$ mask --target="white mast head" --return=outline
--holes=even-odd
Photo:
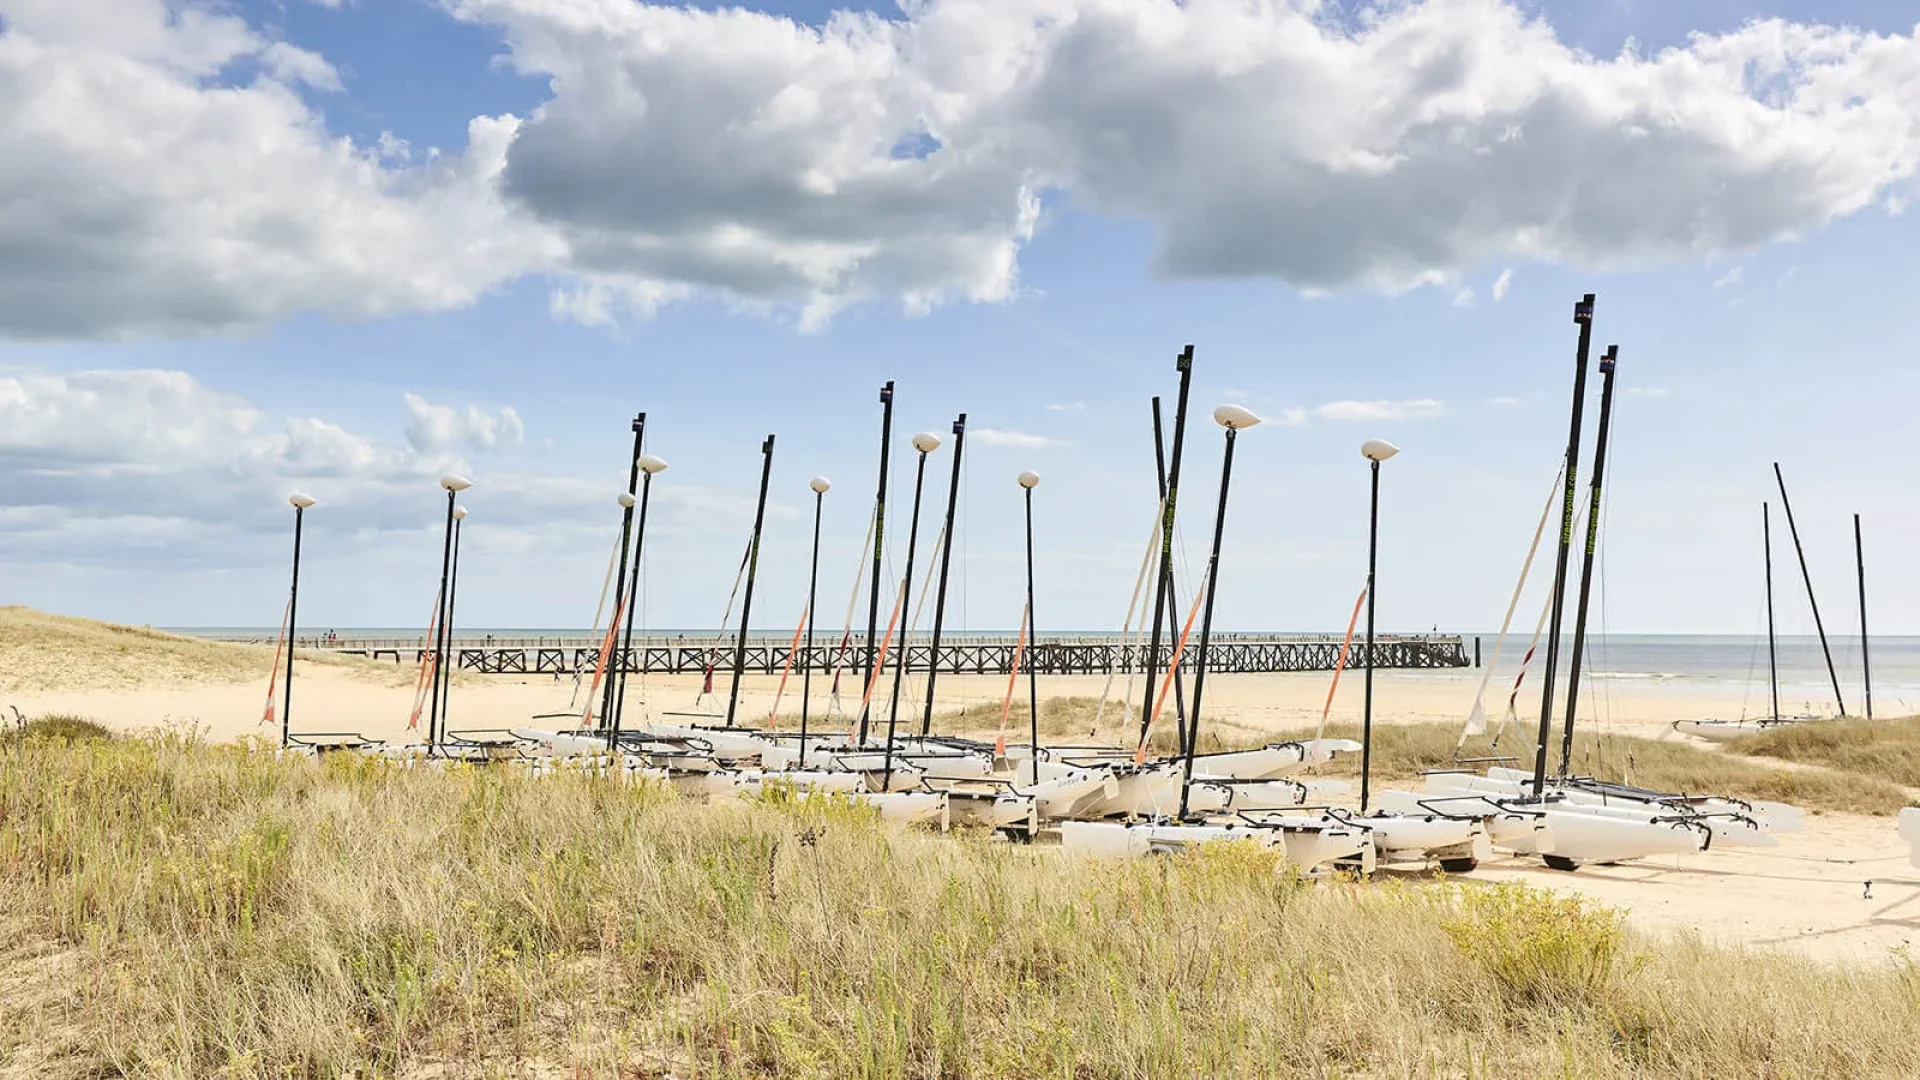
[[[1020,486],[1027,489],[1032,489],[1036,487],[1040,481],[1040,477],[1038,473],[1030,470],[1020,473],[1017,479]]]
[[[632,509],[636,504],[636,500],[632,493],[626,492],[621,492],[617,499],[620,506],[625,509]]]
[[[923,454],[931,453],[941,445],[941,441],[938,436],[928,432],[922,432],[913,436],[912,444],[916,450]]]
[[[648,475],[654,475],[668,468],[668,463],[657,456],[646,454],[637,459],[636,464],[641,471]]]
[[[456,506],[453,516],[456,521],[463,521],[467,514],[467,508],[464,506]]]
[[[1236,431],[1254,426],[1261,422],[1261,418],[1249,410],[1241,406],[1232,404],[1225,404],[1216,408],[1212,414],[1215,422],[1224,427]]]
[[[1372,439],[1363,443],[1360,449],[1363,456],[1368,460],[1376,463],[1385,461],[1395,456],[1400,452],[1397,446],[1387,441],[1378,439]]]
[[[439,485],[449,492],[457,492],[465,490],[472,486],[470,480],[455,474],[447,474],[440,479]]]
[[[809,488],[817,494],[823,495],[829,491],[832,485],[830,480],[823,476],[816,476],[809,482]]]
[[[300,511],[316,505],[316,500],[305,492],[295,491],[288,496],[288,503]]]

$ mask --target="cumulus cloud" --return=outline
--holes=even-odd
[[[475,470],[461,451],[504,443],[519,436],[521,422],[511,409],[459,411],[409,399],[415,419],[403,441],[357,432],[316,416],[272,416],[243,398],[209,387],[185,372],[161,370],[0,373],[0,529],[8,538],[5,561],[129,561],[129,545],[169,559],[204,564],[250,548],[246,537],[283,529],[286,494],[299,488],[318,498],[336,536],[356,536],[368,544],[385,534],[430,529],[437,520],[437,476],[457,470],[476,479],[475,497],[496,536],[517,529],[540,535],[608,517],[613,482],[595,483],[572,477]],[[677,517],[672,505],[688,492],[666,495],[665,521]],[[427,431],[419,434],[416,402],[427,411]]]
[[[463,410],[450,406],[431,404],[415,394],[407,393],[403,397],[409,416],[406,432],[407,441],[416,452],[430,454],[466,449],[489,451],[524,442],[524,425],[516,410],[511,405],[492,411],[470,404]]]
[[[453,15],[503,35],[511,67],[547,82],[550,97],[525,117],[476,118],[459,153],[405,155],[397,137],[365,147],[332,135],[302,96],[341,85],[326,58],[268,37],[225,9],[143,0],[0,0],[0,159],[16,164],[0,174],[0,334],[21,337],[100,336],[255,326],[304,309],[347,318],[456,307],[518,276],[550,276],[555,315],[598,325],[705,292],[757,311],[791,307],[811,327],[852,303],[886,298],[916,312],[953,299],[989,303],[1016,295],[1019,261],[1049,203],[1146,223],[1157,233],[1157,270],[1179,278],[1266,277],[1306,290],[1451,286],[1476,267],[1517,259],[1613,268],[1742,252],[1907,195],[1920,162],[1920,47],[1914,38],[1765,19],[1656,53],[1593,57],[1569,46],[1517,0],[1413,0],[1349,9],[1308,0],[918,0],[896,17],[844,13],[815,28],[763,13],[605,0],[440,0]]]
[[[767,15],[580,0],[447,0],[459,16],[503,27],[518,69],[551,77],[554,94],[509,151],[505,185],[528,209],[567,235],[575,261],[603,273],[669,279],[826,310],[886,290],[919,307],[949,293],[987,300],[1008,295],[1039,194],[1056,189],[1084,208],[1148,221],[1159,229],[1161,271],[1182,276],[1271,276],[1305,288],[1404,287],[1449,280],[1464,268],[1503,255],[1611,266],[1753,247],[1861,209],[1915,172],[1919,143],[1912,100],[1920,63],[1914,40],[1769,20],[1653,55],[1592,58],[1560,42],[1547,23],[1502,0],[1432,0],[1383,6],[1342,21],[1318,3],[1223,0],[928,0],[898,19],[843,15],[817,30]]]
[[[1069,445],[1066,440],[1031,433],[991,428],[969,429],[968,435],[971,440],[986,446],[1036,449]]]
[[[1502,271],[1492,285],[1490,291],[1492,298],[1496,303],[1504,300],[1510,288],[1513,275],[1512,268],[1502,269]]]
[[[1444,402],[1423,397],[1422,399],[1361,401],[1345,400],[1322,404],[1314,411],[1323,419],[1338,421],[1384,421],[1435,417],[1445,412]]]
[[[59,338],[198,332],[259,325],[305,309],[350,318],[463,306],[494,284],[545,266],[550,246],[543,231],[507,210],[494,184],[518,120],[474,119],[465,152],[404,169],[390,166],[378,151],[328,134],[297,88],[335,89],[338,73],[319,55],[260,36],[242,20],[210,6],[175,8],[156,0],[0,0],[0,158],[10,165],[0,172],[0,337]]]

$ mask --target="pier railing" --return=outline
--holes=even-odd
[[[456,636],[451,649],[456,667],[483,673],[520,674],[568,674],[592,670],[601,663],[601,641],[582,633],[520,637]],[[1208,670],[1219,673],[1332,671],[1338,660],[1342,639],[1331,634],[1215,634],[1207,649]],[[1044,674],[1138,673],[1149,659],[1148,645],[1091,635],[1047,637],[1027,646],[1020,664]],[[732,638],[636,637],[631,648],[612,649],[608,664],[628,672],[689,673],[731,670],[736,643]],[[1010,634],[943,635],[937,658],[930,643],[909,644],[905,653],[909,672],[927,672],[937,663],[941,674],[1008,674],[1017,644]],[[792,649],[789,638],[749,634],[744,670],[775,675],[785,669],[791,654],[793,672],[831,673],[837,667],[859,671],[865,656],[865,638]],[[1465,668],[1473,662],[1460,635],[1380,635],[1374,645],[1375,667],[1381,669]],[[417,663],[427,649],[425,638],[302,637],[296,647]],[[1174,649],[1166,642],[1152,659],[1155,669],[1165,671]],[[1347,663],[1352,668],[1365,667],[1364,644],[1355,642]],[[1198,661],[1198,650],[1190,646],[1181,663],[1190,670]]]

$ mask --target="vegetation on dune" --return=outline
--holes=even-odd
[[[1878,779],[1908,788],[1920,788],[1920,716],[1886,720],[1845,719],[1787,724],[1736,739],[1726,746],[1734,753],[1824,767]]]
[[[9,744],[33,740],[80,741],[110,739],[113,733],[104,726],[92,720],[70,714],[51,714],[0,727],[0,744]]]
[[[890,830],[842,802],[796,799],[697,808],[656,787],[569,776],[530,779],[513,770],[411,770],[346,756],[315,762],[159,737],[85,742],[22,741],[0,753],[0,1075],[45,1077],[451,1075],[918,1077],[1147,1076],[1908,1076],[1920,1074],[1920,974],[1903,961],[1842,973],[1798,959],[1636,937],[1610,912],[1514,886],[1300,881],[1264,850],[1225,844],[1176,858],[1096,864],[1043,848]]]
[[[1680,740],[1576,732],[1571,765],[1581,774],[1678,793],[1717,794],[1785,802],[1810,810],[1890,815],[1913,802],[1902,786],[1920,787],[1920,721],[1889,722],[1841,721],[1785,728],[1732,743],[1730,748],[1826,768],[1786,770]],[[1524,733],[1509,733],[1497,747],[1480,737],[1459,745],[1459,727],[1450,724],[1380,722],[1374,727],[1372,765],[1376,781],[1416,784],[1422,771],[1461,767],[1481,768],[1485,761],[1462,767],[1460,760],[1507,756],[1511,767],[1531,769],[1532,752]],[[1089,742],[1131,747],[1138,738],[1139,710],[1111,701],[1103,712],[1091,696],[1042,699],[1040,731],[1044,742]],[[1317,728],[1272,732],[1209,719],[1202,732],[1201,751],[1243,749],[1281,741],[1313,738]],[[984,703],[936,716],[935,731],[992,739],[1001,729],[1001,704]],[[1178,736],[1170,704],[1148,740],[1152,753],[1169,754],[1177,750]],[[1025,741],[1029,729],[1027,703],[1022,695],[1011,705],[1005,729],[1010,742]],[[1357,777],[1360,755],[1348,754],[1309,770],[1318,776]],[[1346,722],[1328,724],[1325,737],[1359,740],[1360,726]],[[782,717],[782,727],[798,728],[798,714]],[[1556,741],[1548,764],[1557,767],[1559,748]]]
[[[23,694],[104,689],[130,689],[162,684],[266,682],[274,662],[274,645],[218,642],[139,627],[46,613],[23,606],[0,606],[0,692]],[[396,685],[413,683],[414,667],[304,649],[298,652],[300,663],[342,668]]]
[[[1676,739],[1656,739],[1575,732],[1572,769],[1584,775],[1684,794],[1713,794],[1786,802],[1810,810],[1891,815],[1911,802],[1903,789],[1869,772],[1846,773],[1824,770],[1775,768],[1735,755],[1707,750]],[[1455,754],[1460,729],[1448,724],[1375,724],[1372,763],[1376,780],[1414,781],[1422,770],[1455,768],[1459,758],[1483,758],[1505,754],[1515,757],[1510,767],[1532,769],[1532,750],[1524,735],[1511,735],[1496,749],[1482,739],[1472,739]],[[1321,775],[1358,776],[1359,754],[1349,754],[1313,769]],[[1333,724],[1327,728],[1327,737],[1359,739],[1357,725]],[[1272,738],[1308,738],[1315,732],[1305,729]],[[1558,766],[1559,745],[1550,747],[1549,767]]]

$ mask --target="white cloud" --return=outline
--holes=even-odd
[[[1523,401],[1517,397],[1507,396],[1497,396],[1489,399],[1489,404],[1499,407],[1506,408],[1518,407],[1522,405]]]
[[[1471,287],[1461,287],[1455,293],[1452,299],[1452,306],[1459,308],[1470,308],[1474,305],[1475,293]]]
[[[1596,59],[1563,44],[1546,22],[1503,0],[1433,0],[1385,5],[1343,20],[1318,3],[1104,0],[927,0],[897,19],[842,14],[817,30],[763,14],[568,0],[446,0],[462,17],[503,27],[519,71],[551,77],[556,92],[510,150],[506,188],[568,237],[576,264],[600,273],[669,279],[827,311],[872,295],[899,293],[914,310],[950,294],[991,300],[1009,295],[1039,193],[1058,189],[1078,206],[1156,225],[1161,271],[1180,276],[1272,276],[1306,288],[1405,287],[1448,280],[1472,265],[1509,255],[1606,267],[1748,249],[1867,207],[1920,167],[1912,94],[1920,59],[1913,40],[1766,20],[1651,55]],[[1593,184],[1601,172],[1636,182]]]
[[[515,69],[546,81],[552,96],[526,117],[478,117],[458,154],[405,153],[397,136],[363,146],[331,134],[300,94],[341,85],[325,57],[267,37],[225,8],[143,0],[0,0],[0,207],[0,336],[49,338],[192,332],[261,325],[302,310],[351,319],[457,307],[516,277],[549,275],[556,315],[601,324],[708,291],[753,311],[792,307],[813,327],[852,303],[889,298],[914,313],[951,300],[996,302],[1016,295],[1019,254],[1039,226],[1042,198],[1153,227],[1160,273],[1188,277],[1268,277],[1311,290],[1449,285],[1477,267],[1520,258],[1598,268],[1696,260],[1749,250],[1906,195],[1920,166],[1920,47],[1913,38],[1765,19],[1655,53],[1596,58],[1570,47],[1518,0],[1406,0],[1349,13],[1312,0],[922,0],[896,18],[844,13],[815,28],[761,13],[603,0],[441,0],[456,16],[500,31]]]
[[[1279,418],[1281,425],[1296,427],[1305,426],[1309,418],[1309,410],[1303,407],[1289,407],[1282,410]]]
[[[1492,285],[1490,291],[1492,298],[1496,303],[1504,300],[1508,293],[1512,282],[1513,272],[1511,268],[1503,269]]]
[[[524,442],[524,425],[516,410],[510,405],[491,411],[469,404],[464,411],[451,406],[433,405],[413,393],[406,393],[403,398],[410,417],[405,437],[416,452],[433,454],[465,449],[489,451]]]
[[[1742,282],[1744,274],[1744,267],[1736,265],[1727,270],[1714,281],[1712,287],[1716,289],[1737,285]]]
[[[1067,403],[1051,403],[1044,406],[1047,411],[1058,412],[1081,411],[1085,409],[1085,402],[1075,402]]]
[[[1035,449],[1071,445],[1067,440],[1023,432],[990,428],[978,428],[967,431],[969,438],[983,445],[999,447],[1009,447]]]
[[[1359,401],[1345,400],[1320,405],[1315,411],[1323,419],[1338,421],[1384,421],[1435,417],[1445,412],[1444,402],[1424,397],[1424,399]]]
[[[573,543],[572,531],[615,520],[610,492],[621,481],[476,469],[458,451],[518,439],[522,425],[511,409],[450,411],[421,402],[432,428],[424,444],[410,424],[406,441],[359,433],[319,417],[272,416],[240,397],[211,388],[182,371],[106,370],[63,373],[11,372],[0,374],[0,535],[7,537],[0,564],[94,562],[123,567],[143,553],[175,570],[183,565],[223,567],[265,551],[253,541],[285,528],[286,494],[298,488],[318,498],[332,547],[363,545],[383,559],[392,534],[437,528],[442,496],[434,481],[446,471],[459,471],[476,481],[469,500],[497,544]],[[662,529],[707,528],[689,509],[725,506],[737,520],[750,520],[750,498],[676,483],[655,491]]]
[[[338,74],[318,55],[261,37],[241,20],[210,7],[169,8],[158,0],[0,0],[0,159],[11,163],[0,174],[0,338],[62,338],[193,332],[260,325],[303,309],[356,318],[461,306],[511,276],[543,268],[557,248],[500,201],[494,180],[519,121],[476,118],[464,154],[410,168],[389,168],[380,151],[330,136],[294,88],[297,82],[326,90],[338,85]]]

